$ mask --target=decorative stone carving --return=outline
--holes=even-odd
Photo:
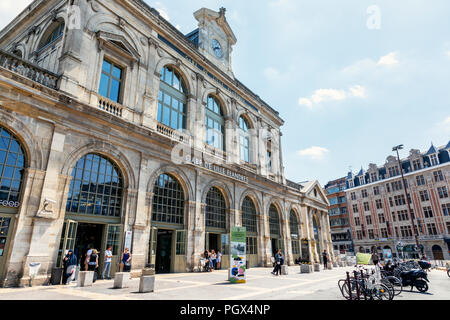
[[[91,1],[91,7],[94,12],[97,12],[101,9],[100,8],[99,4],[95,1],[93,1],[95,0]]]
[[[56,204],[56,201],[49,199],[45,198],[47,199],[44,200],[43,207],[37,214],[38,217],[42,217],[47,218],[52,217],[54,213],[53,210],[53,205]]]

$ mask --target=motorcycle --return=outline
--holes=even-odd
[[[428,291],[429,287],[427,283],[429,281],[427,277],[427,273],[424,271],[420,269],[413,269],[415,270],[406,271],[402,272],[401,275],[402,283],[403,287],[407,286],[411,286],[411,291],[413,290],[414,286],[418,289],[418,291],[423,293],[427,291]]]
[[[420,260],[422,261],[418,261],[418,263],[422,270],[427,271],[430,269],[431,269],[431,263],[427,262],[428,261]]]

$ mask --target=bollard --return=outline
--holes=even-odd
[[[364,300],[367,300],[366,294],[366,290],[363,290]],[[364,280],[364,274],[362,269],[361,271],[361,276],[363,282]]]
[[[360,294],[358,280],[358,275],[356,271],[354,271],[355,283],[356,288],[357,300],[360,300]]]
[[[347,276],[347,284],[349,288],[349,300],[352,300],[352,290],[350,280],[350,276],[349,272],[346,272]]]

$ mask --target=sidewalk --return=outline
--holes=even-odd
[[[339,279],[344,279],[346,271],[353,271],[352,267],[337,268],[309,274],[300,274],[300,266],[291,266],[287,276],[274,276],[270,274],[272,268],[252,268],[248,270],[248,280],[246,284],[231,284],[227,281],[228,270],[215,271],[211,273],[193,273],[156,275],[155,293],[138,294],[139,279],[132,279],[129,288],[121,289],[112,289],[114,280],[98,280],[92,287],[76,288],[76,283],[66,286],[46,286],[27,288],[12,288],[0,289],[0,300],[248,300],[343,300],[337,284]],[[450,279],[444,271],[434,270],[429,275],[431,283],[429,293],[421,294],[416,291],[403,293],[395,300],[434,300],[439,299],[450,300]]]

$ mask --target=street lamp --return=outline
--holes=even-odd
[[[423,254],[423,248],[419,246],[418,233],[418,229],[415,225],[415,218],[414,214],[411,209],[411,208],[407,191],[406,181],[404,177],[403,170],[399,154],[399,150],[403,149],[404,145],[400,145],[393,147],[393,152],[394,150],[397,154],[398,163],[399,165],[402,179],[405,195],[408,208],[409,214],[411,218],[411,222],[415,237],[415,240],[417,248],[420,249],[422,256]]]

